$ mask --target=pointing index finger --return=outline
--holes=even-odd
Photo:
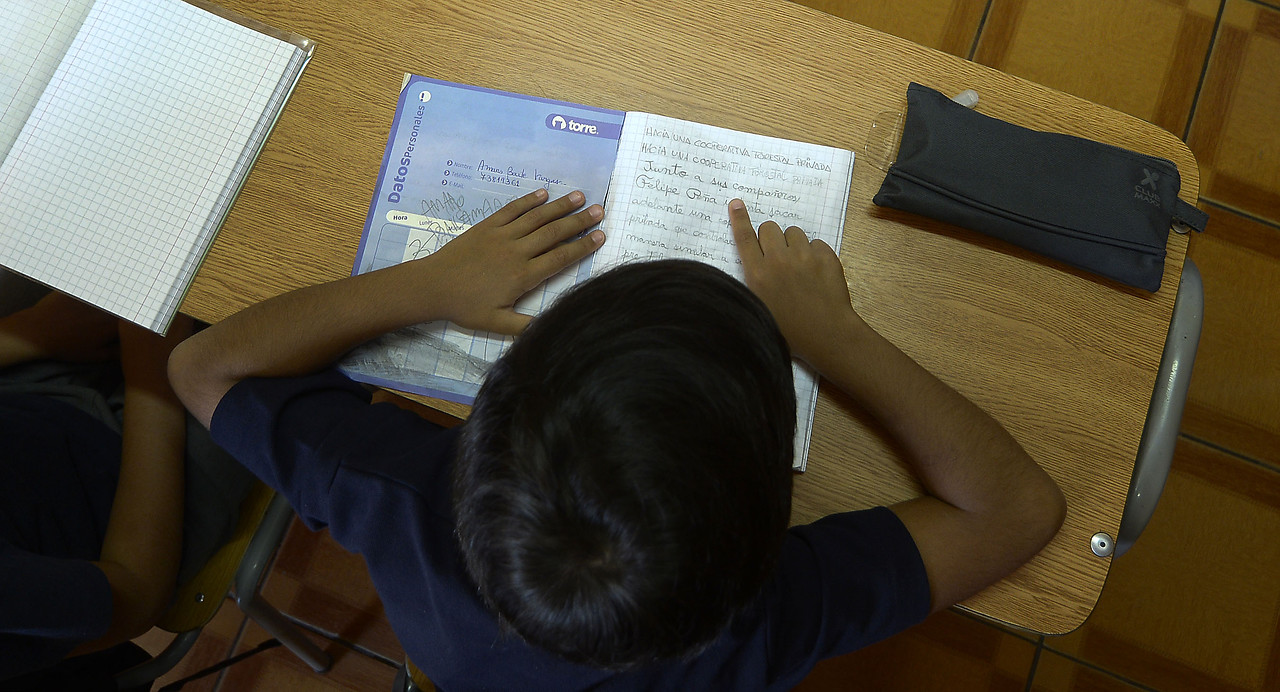
[[[744,262],[753,261],[763,255],[756,232],[751,222],[745,203],[739,199],[732,199],[729,204],[729,218],[735,243]]]

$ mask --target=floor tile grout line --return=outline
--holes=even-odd
[[[1280,473],[1280,467],[1268,462],[1257,459],[1206,439],[1184,432],[1179,432],[1180,436],[1190,441],[1197,443],[1255,466],[1276,473]]]
[[[1051,653],[1062,657],[1083,667],[1129,685],[1145,692],[1161,692],[1157,689],[1149,686],[1088,661],[1080,658],[1073,654],[1057,650],[1050,647],[1046,642],[1044,649]]]
[[[247,633],[249,623],[252,619],[240,609],[234,598],[227,596],[241,613],[242,620],[239,630],[227,654],[223,660],[227,660],[237,655],[237,650]],[[263,571],[259,583],[256,588],[261,589],[274,571],[279,558],[280,550],[288,534],[287,528],[285,537],[271,554],[269,563]],[[226,678],[234,663],[219,671],[216,677],[212,692],[221,692]]]
[[[1273,220],[1258,216],[1253,214],[1214,200],[1210,198],[1201,197],[1199,201],[1220,210],[1240,216],[1246,219],[1275,229],[1280,231],[1280,220]]]
[[[244,636],[247,631],[250,618],[242,612],[238,611],[241,615],[241,621],[236,634],[233,638],[225,655],[220,662],[230,659],[236,655],[236,651]],[[212,692],[220,692],[225,679],[226,674],[230,670],[230,666],[218,671],[211,688]],[[226,600],[230,600],[234,605],[234,600],[228,596]],[[221,607],[227,607],[225,601]]]
[[[1044,637],[1041,635],[1035,649],[1024,688],[1024,692],[1031,692],[1035,675],[1037,669],[1041,654],[1044,648]]]
[[[984,30],[995,0],[987,0],[983,13],[978,25],[966,59],[970,61],[974,60],[981,36]]]
[[[1207,49],[1187,120],[1181,137],[1184,142],[1188,139],[1191,132],[1199,102],[1207,76],[1209,68],[1217,41],[1225,10],[1225,4],[1230,0],[1220,0],[1218,9],[1210,39]]]
[[[288,613],[280,612],[285,618],[299,627],[393,668],[398,668],[401,664],[367,648],[344,639],[335,633],[331,633]],[[227,653],[220,661],[226,661],[237,655],[237,650],[243,641],[248,629],[248,625],[252,618],[241,612],[242,620]],[[219,670],[211,692],[221,692],[226,677],[234,664]],[[280,557],[280,551],[278,547],[271,557],[270,563],[264,571],[262,579],[264,583],[272,575]],[[235,600],[228,595],[228,600]]]
[[[960,608],[951,608],[950,611],[961,616],[1015,637],[1032,644],[1036,643],[1037,639],[1043,639],[1043,635],[1017,631],[1018,628],[1006,623],[1000,623],[979,615]]]

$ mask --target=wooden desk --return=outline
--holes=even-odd
[[[319,44],[309,67],[182,306],[185,312],[207,321],[217,321],[245,306],[293,288],[349,275],[374,186],[404,72],[616,109],[641,110],[738,129],[853,149],[857,155],[842,253],[855,305],[868,322],[930,370],[998,418],[1063,488],[1071,506],[1064,528],[1048,548],[1017,573],[963,604],[974,612],[1042,633],[1066,633],[1084,622],[1101,592],[1111,561],[1092,555],[1089,538],[1101,530],[1115,537],[1184,260],[1187,238],[1171,234],[1163,289],[1152,295],[1093,278],[967,231],[878,208],[870,202],[883,176],[862,152],[874,117],[904,108],[907,83],[914,80],[951,94],[972,87],[982,95],[978,111],[1034,128],[1080,135],[1172,159],[1183,175],[1182,198],[1197,201],[1198,169],[1192,154],[1176,137],[1138,119],[1026,81],[780,0],[721,0],[710,2],[571,0],[534,6],[514,0],[355,2],[348,0],[221,0],[234,10],[314,39]],[[891,444],[838,393],[822,388],[808,469],[797,481],[793,521],[806,522],[828,513],[904,499],[920,493]]]

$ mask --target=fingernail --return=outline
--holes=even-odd
[[[605,234],[601,231],[597,229],[591,232],[589,236],[593,242],[597,245],[602,245],[605,239]]]
[[[569,199],[576,204],[580,204],[584,202],[585,198],[582,192],[578,191],[570,192]]]
[[[534,193],[535,197],[540,200],[545,200],[548,196],[548,191],[544,188],[538,188]]]
[[[601,207],[597,205],[594,205],[587,210],[589,216],[593,219],[598,220],[603,217],[603,211]]]
[[[745,203],[740,199],[734,198],[729,204],[729,208],[733,210],[740,210],[745,209]]]

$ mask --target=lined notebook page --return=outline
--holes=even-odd
[[[275,119],[268,104],[284,99],[296,76],[287,76],[293,64],[306,59],[295,46],[198,9],[179,0],[97,0],[0,167],[0,264],[158,332],[166,329],[239,184],[236,171],[246,172],[257,150],[254,139],[265,134]]]
[[[602,227],[608,240],[593,256],[593,275],[625,262],[664,258],[686,258],[708,262],[742,281],[743,274],[728,219],[727,204],[733,198],[743,198],[756,225],[772,218],[784,227],[801,226],[811,238],[820,238],[839,253],[853,164],[852,151],[747,133],[651,114],[629,112],[626,116]],[[793,362],[798,414],[795,465],[803,471],[806,462],[818,386],[818,376],[807,366]]]

